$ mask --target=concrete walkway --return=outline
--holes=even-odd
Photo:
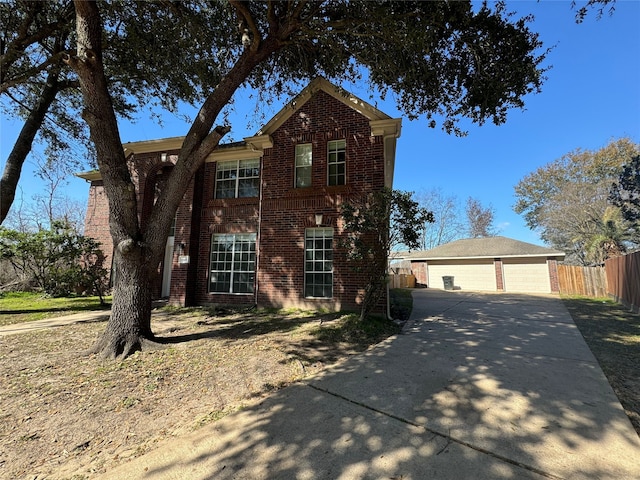
[[[159,448],[103,475],[101,479],[448,479],[640,479],[640,441],[598,365],[561,301],[557,297],[415,290],[413,314],[403,333],[310,379],[277,392],[258,406],[230,415],[191,434],[165,442]]]
[[[8,325],[0,326],[0,336],[4,336],[35,331],[64,326],[77,323],[83,323],[108,320],[110,314],[110,310],[103,310],[101,311],[89,311],[63,316],[31,321]]]

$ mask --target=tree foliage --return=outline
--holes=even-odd
[[[612,254],[638,242],[638,238],[632,234],[629,223],[616,213],[616,208],[609,199],[609,192],[612,182],[619,177],[624,165],[637,155],[639,146],[626,138],[612,141],[597,151],[575,150],[525,176],[515,187],[516,203],[513,210],[523,215],[528,226],[539,231],[543,240],[554,247],[567,253],[567,260],[586,265],[602,261]],[[610,240],[604,242],[595,240],[608,235]]]
[[[33,233],[15,231],[0,226],[0,259],[9,262],[24,286],[32,285],[47,294],[54,296],[68,296],[72,294],[94,294],[102,296],[106,286],[106,271],[103,267],[104,257],[95,239],[78,235],[73,229],[61,222],[54,222],[51,228]]]
[[[83,108],[78,76],[63,60],[73,51],[76,43],[75,11],[73,2],[69,0],[44,2],[23,0],[0,1],[0,21],[3,27],[0,37],[0,108],[9,116],[22,118],[25,122],[6,161],[0,183],[0,222],[4,221],[14,200],[22,167],[36,140],[45,144],[48,160],[42,167],[43,171],[51,167],[50,162],[67,165],[68,169],[78,169],[85,159],[95,157],[87,127],[81,116]],[[161,2],[151,5],[146,2],[112,2],[100,2],[106,47],[103,51],[104,73],[107,79],[113,107],[117,116],[131,120],[146,110],[157,107],[174,114],[179,114],[178,105],[182,102],[195,105],[204,101],[205,95],[220,82],[221,73],[214,68],[220,61],[220,52],[208,48],[223,27],[212,29],[197,10],[206,7],[206,2],[196,2],[188,8],[180,3]],[[184,59],[177,69],[176,59]],[[162,124],[162,118],[155,116],[156,120]],[[125,21],[135,17],[135,22]]]
[[[640,234],[640,155],[634,157],[631,161],[624,166],[620,175],[611,187],[609,199],[613,204],[620,208],[622,216],[625,220],[631,224],[636,231]]]
[[[605,11],[611,15],[614,13],[616,0],[588,0],[582,5],[578,7],[578,2],[575,0],[571,0],[572,8],[576,9],[576,23],[582,23],[585,19],[591,10],[595,9],[597,18],[600,19],[604,15]]]
[[[364,287],[360,319],[364,320],[377,305],[387,286],[388,264],[389,255],[394,247],[401,245],[411,250],[419,249],[424,225],[433,221],[433,213],[420,206],[412,197],[412,192],[405,192],[386,188],[362,198],[350,200],[341,206],[341,214],[344,224],[345,236],[340,244],[346,251],[348,259],[356,271],[363,273],[368,282]]]
[[[72,24],[74,51],[65,51],[63,69],[79,82],[82,101],[82,117],[87,123],[109,203],[116,279],[111,319],[103,336],[92,350],[104,356],[125,356],[154,338],[150,327],[151,291],[149,280],[160,262],[173,216],[194,174],[231,128],[225,124],[224,110],[232,103],[235,92],[247,84],[265,99],[274,99],[320,74],[334,81],[361,79],[362,71],[372,87],[385,95],[392,94],[408,118],[427,117],[430,127],[439,122],[445,131],[462,134],[458,121],[464,117],[479,124],[489,121],[503,123],[510,108],[522,108],[527,94],[538,92],[543,82],[545,54],[537,34],[528,29],[529,18],[514,19],[502,3],[474,5],[468,2],[298,1],[284,2],[213,2],[194,0],[187,2],[98,2],[75,0]],[[156,101],[170,109],[178,105],[171,99],[191,101],[201,104],[159,198],[142,225],[137,217],[135,189],[122,150],[116,115],[119,110],[127,111],[127,92],[136,96],[136,103],[148,104]],[[41,74],[28,75],[25,84],[38,84]],[[11,6],[22,8],[23,3],[15,0]]]

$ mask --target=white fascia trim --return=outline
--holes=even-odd
[[[273,147],[273,141],[270,135],[257,135],[259,136],[247,137],[244,140],[245,144],[233,147],[216,149],[207,157],[206,162],[211,162],[233,160],[241,160],[253,158],[258,158],[262,157],[265,149]]]
[[[405,257],[402,259],[406,260],[431,261],[462,260],[485,259],[492,259],[521,258],[560,257],[564,258],[565,254],[554,253],[553,252],[546,254],[535,254],[513,255],[496,255],[474,256],[445,257]]]
[[[384,136],[382,137],[392,136],[399,139],[401,132],[401,128],[402,118],[388,118],[390,119],[374,120],[370,120],[371,134],[373,136]]]
[[[182,147],[185,137],[181,136],[182,137],[173,137],[161,139],[125,143],[123,146],[125,152],[125,156],[129,156],[131,154],[138,154],[156,152],[165,152],[174,150],[178,150]]]

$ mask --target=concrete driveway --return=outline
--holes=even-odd
[[[500,479],[640,479],[640,441],[597,363],[558,297],[414,290],[414,312],[403,333],[304,382],[278,391],[259,405],[233,414],[190,435],[166,442],[156,450],[110,472],[102,478],[205,479]]]

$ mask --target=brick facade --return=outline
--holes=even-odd
[[[395,140],[399,135],[399,120],[394,120],[361,101],[335,92],[327,81],[314,81],[300,96],[265,126],[261,135],[233,145],[218,147],[192,181],[177,212],[171,271],[170,302],[178,304],[238,304],[315,309],[346,310],[358,309],[366,279],[353,271],[340,247],[340,238],[344,235],[340,218],[340,205],[352,196],[359,196],[391,185],[393,162],[389,150],[395,155]],[[212,235],[250,233],[257,235],[254,293],[226,294],[209,292]],[[333,228],[333,294],[331,298],[305,298],[305,229],[318,227]],[[135,152],[131,159],[132,176],[138,189],[139,211],[142,225],[153,202],[155,189],[176,158],[176,150],[153,150],[155,144],[141,142],[129,146]],[[214,199],[217,164],[230,157],[241,160],[260,159],[259,197]],[[87,235],[94,236],[110,247],[105,234],[108,230],[108,213],[98,179],[91,184],[89,206],[94,213],[87,217]],[[328,141],[344,139],[346,155],[346,185],[328,186]],[[295,188],[295,153],[297,144],[312,144],[311,187]],[[171,139],[155,142],[163,147],[172,146]],[[262,142],[262,148],[255,148],[251,142],[257,138]],[[158,294],[160,289],[164,264],[158,274]],[[315,217],[322,214],[322,223],[318,226]],[[188,263],[178,261],[188,257]]]
[[[496,278],[496,287],[497,291],[504,291],[504,280],[503,263],[501,258],[495,258],[494,261],[495,270]]]
[[[558,275],[558,271],[557,267],[558,263],[556,259],[550,256],[547,260],[549,271],[550,282],[551,292],[556,293],[560,292],[559,280]]]
[[[89,237],[93,238],[100,243],[100,247],[105,257],[104,266],[110,270],[113,259],[113,243],[109,228],[109,211],[108,202],[102,180],[91,180],[89,191],[87,208],[85,218],[84,234]]]

